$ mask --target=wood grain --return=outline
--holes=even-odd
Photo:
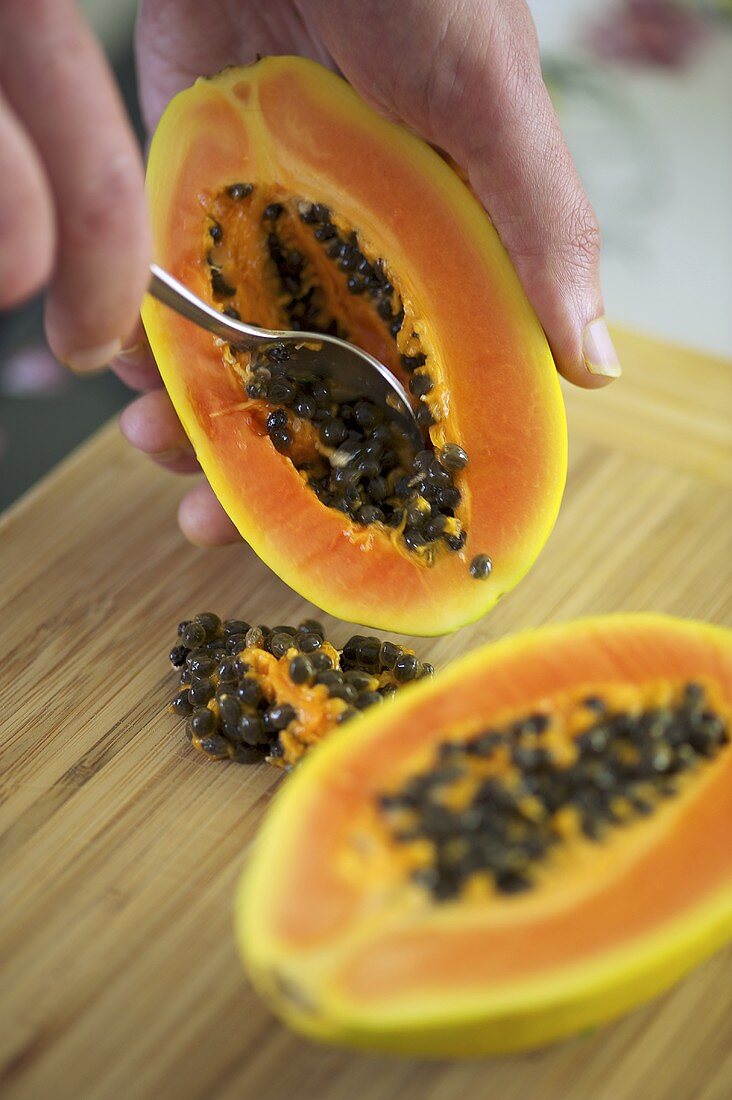
[[[290,1035],[257,1000],[238,965],[232,934],[231,897],[250,842],[279,779],[271,769],[211,764],[193,752],[163,708],[171,683],[165,658],[178,618],[206,607],[258,621],[288,621],[312,611],[244,547],[204,552],[185,545],[174,524],[181,485],[125,448],[111,424],[68,460],[4,517],[0,530],[3,566],[0,583],[2,757],[0,815],[0,957],[0,1089],[5,1099],[184,1100],[240,1098],[316,1100],[454,1100],[488,1095],[513,1100],[727,1100],[732,1092],[732,952],[722,952],[661,999],[597,1033],[534,1054],[461,1063],[385,1059],[322,1049]],[[439,666],[485,639],[553,620],[619,609],[648,609],[732,623],[732,460],[730,454],[731,368],[700,355],[618,333],[626,377],[602,393],[567,392],[571,445],[570,475],[563,510],[552,538],[532,574],[488,618],[455,636],[415,645]],[[327,624],[338,641],[350,632],[343,623]]]

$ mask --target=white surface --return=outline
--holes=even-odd
[[[719,24],[713,39],[688,68],[673,71],[597,63],[580,45],[583,28],[609,6],[586,0],[530,0],[548,72],[576,65],[577,79],[553,92],[564,131],[604,233],[603,284],[609,318],[674,341],[732,357],[732,25]]]

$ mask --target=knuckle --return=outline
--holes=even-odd
[[[570,210],[567,240],[567,248],[574,263],[586,270],[595,268],[599,263],[601,248],[601,232],[595,212],[588,199],[583,195],[575,201]]]
[[[506,115],[512,116],[517,107],[523,111],[538,102],[543,83],[538,62],[532,52],[527,49],[525,43],[510,41],[503,48],[503,62],[500,68],[496,96],[496,102]]]
[[[527,8],[523,5],[511,5],[510,15],[497,20],[492,33],[493,77],[495,100],[500,113],[512,117],[517,108],[523,111],[540,100],[544,88],[537,40],[533,22]]]
[[[136,222],[136,208],[139,204],[142,208],[143,190],[141,174],[135,157],[131,152],[119,151],[104,159],[95,168],[81,186],[76,198],[74,214],[66,220],[66,234],[68,243],[83,245],[96,241],[129,239]]]

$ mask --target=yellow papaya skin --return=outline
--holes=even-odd
[[[435,151],[411,134],[376,115],[342,79],[305,59],[276,57],[199,82],[176,97],[166,109],[152,141],[147,175],[156,261],[209,301],[212,287],[205,259],[212,202],[234,181],[252,182],[256,194],[295,196],[327,205],[347,224],[356,227],[370,255],[384,258],[398,286],[404,309],[428,347],[437,389],[446,396],[443,420],[429,430],[433,446],[458,441],[471,457],[461,482],[468,540],[460,553],[441,552],[432,568],[422,564],[375,527],[355,530],[349,518],[320,502],[288,459],[276,452],[267,436],[253,432],[241,410],[242,382],[227,368],[215,340],[148,297],[143,308],[144,325],[165,386],[216,495],[246,541],[283,580],[322,609],[345,620],[413,634],[447,633],[481,616],[528,571],[553,527],[565,483],[567,450],[564,409],[556,372],[546,339],[491,222],[466,185]],[[488,553],[494,566],[488,579],[475,581],[468,570],[473,556]]]
[[[597,617],[517,635],[468,655],[435,679],[332,737],[291,777],[275,799],[238,888],[235,916],[238,943],[248,974],[263,997],[287,1024],[317,1041],[430,1057],[495,1054],[537,1047],[598,1026],[655,996],[732,938],[732,746],[728,743],[651,816],[614,831],[613,838],[559,861],[532,892],[511,897],[490,896],[480,903],[424,906],[383,871],[356,874],[348,860],[364,806],[399,776],[414,774],[415,765],[449,726],[479,720],[487,725],[506,707],[531,709],[583,684],[600,683],[621,693],[658,680],[713,682],[726,716],[732,715],[732,631],[663,616],[638,614]]]

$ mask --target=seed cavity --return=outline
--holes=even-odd
[[[552,709],[535,711],[462,737],[441,741],[430,766],[414,775],[400,788],[382,793],[375,807],[393,851],[403,860],[410,878],[438,902],[466,895],[482,897],[492,889],[503,895],[529,891],[559,846],[582,840],[601,843],[616,829],[653,814],[666,799],[675,795],[686,778],[730,744],[730,730],[715,685],[692,682],[675,686],[663,683],[636,690],[625,702],[609,693],[583,691],[570,698],[555,701]],[[404,655],[397,660],[394,675],[399,680],[397,669],[410,659]]]
[[[323,204],[261,194],[251,183],[233,182],[213,201],[207,226],[207,257],[213,301],[229,316],[265,325],[348,338],[347,321],[335,319],[328,304],[339,291],[355,301],[352,310],[344,298],[339,314],[361,318],[355,326],[381,326],[385,339],[383,359],[390,354],[413,399],[416,419],[425,432],[426,449],[415,456],[409,440],[375,403],[365,400],[338,403],[324,380],[290,366],[287,347],[274,343],[263,356],[249,358],[231,347],[225,359],[240,378],[248,401],[261,404],[266,431],[275,450],[291,461],[323,505],[348,517],[355,530],[379,530],[420,563],[432,566],[440,553],[462,554],[467,538],[462,478],[469,456],[459,444],[448,441],[437,454],[428,433],[443,417],[441,398],[421,338],[406,325],[407,316],[398,291],[382,259],[371,257],[355,231],[344,229],[330,208]],[[256,319],[245,306],[252,297],[252,278],[242,273],[236,244],[244,231],[249,238],[258,231],[262,242],[262,266],[254,280],[271,286],[271,298]]]

